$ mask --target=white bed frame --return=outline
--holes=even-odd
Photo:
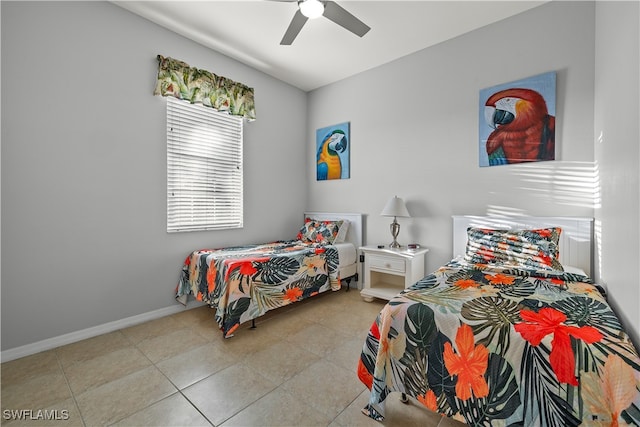
[[[467,226],[495,229],[525,229],[555,227],[562,227],[559,245],[559,260],[561,264],[579,268],[593,278],[592,264],[593,260],[593,218],[573,217],[534,217],[526,216],[510,217],[453,215],[453,257],[464,255],[467,241]]]

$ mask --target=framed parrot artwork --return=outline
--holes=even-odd
[[[479,98],[479,167],[555,160],[556,85],[556,72],[549,72],[481,90]]]
[[[322,128],[316,130],[316,165],[317,181],[337,179],[350,179],[350,122],[342,123]]]

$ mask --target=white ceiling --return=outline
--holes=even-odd
[[[547,1],[354,1],[336,1],[343,7],[372,28],[364,37],[360,38],[323,17],[307,21],[292,46],[280,46],[280,41],[297,9],[296,2],[271,0],[197,1],[113,1],[119,6],[184,36],[299,88],[308,91],[342,79],[519,13],[542,4]]]

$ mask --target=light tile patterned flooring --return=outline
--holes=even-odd
[[[371,420],[360,412],[368,400],[368,391],[356,376],[357,361],[368,330],[384,302],[379,300],[369,303],[363,302],[357,290],[330,292],[271,312],[256,321],[257,329],[249,329],[250,324],[243,325],[231,339],[224,339],[214,323],[212,309],[200,307],[1,364],[2,425],[104,426],[379,426],[455,426],[461,424],[428,411],[413,399],[403,405],[395,394],[387,398],[387,418],[381,423]],[[12,410],[32,410],[30,418],[38,418],[38,409],[65,419],[56,421],[8,419]]]

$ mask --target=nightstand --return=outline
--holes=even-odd
[[[375,246],[364,246],[359,249],[364,257],[363,278],[363,287],[361,294],[365,301],[372,302],[374,297],[389,300],[402,291],[424,277],[426,253],[430,250],[425,248],[420,248],[413,250],[404,249],[379,248]]]

